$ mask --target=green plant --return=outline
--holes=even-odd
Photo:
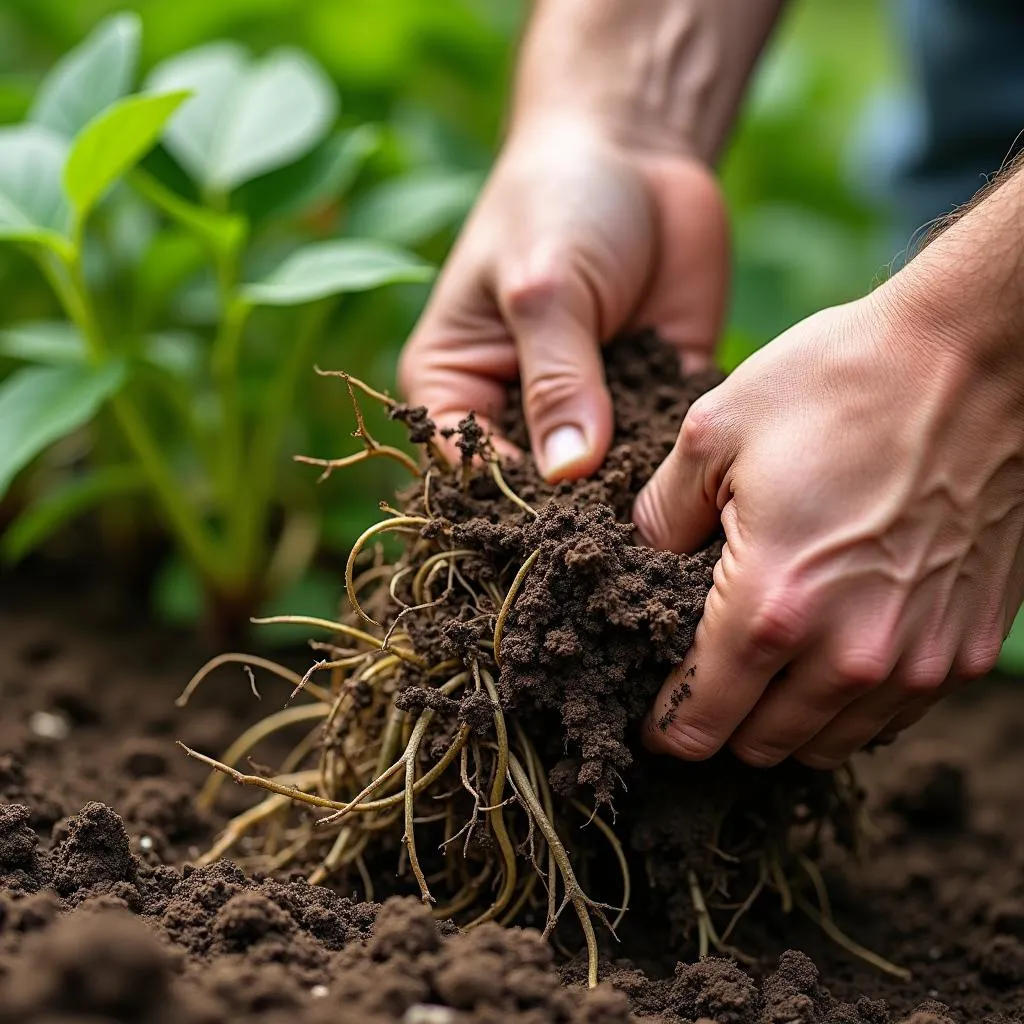
[[[223,625],[243,620],[260,602],[300,574],[314,545],[295,543],[289,514],[303,511],[278,500],[283,441],[297,393],[339,296],[403,282],[427,282],[434,272],[426,262],[385,241],[335,237],[332,209],[380,138],[371,125],[336,131],[337,94],[319,67],[300,50],[278,49],[257,60],[238,44],[214,42],[169,59],[152,70],[139,93],[132,93],[140,39],[138,18],[125,13],[104,22],[45,77],[24,123],[0,129],[0,240],[27,253],[50,285],[66,319],[19,323],[0,334],[0,355],[23,364],[0,383],[0,498],[36,457],[88,427],[87,459],[75,452],[73,473],[58,472],[21,513],[2,539],[5,557],[16,560],[77,513],[135,494],[153,502]],[[273,522],[278,505],[284,505],[284,526]]]

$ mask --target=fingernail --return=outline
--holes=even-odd
[[[566,425],[553,429],[543,441],[542,455],[544,476],[549,480],[557,479],[569,468],[587,457],[589,449],[584,433],[576,425]]]

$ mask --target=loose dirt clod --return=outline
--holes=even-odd
[[[225,778],[267,792],[262,802],[235,817],[203,862],[244,850],[244,864],[267,871],[306,867],[310,881],[359,886],[367,899],[394,891],[379,868],[390,859],[437,916],[472,930],[488,922],[538,922],[553,936],[566,908],[575,912],[588,952],[590,986],[598,980],[599,945],[595,919],[612,930],[626,916],[637,870],[661,894],[668,918],[701,956],[712,950],[744,955],[728,942],[737,922],[766,889],[817,919],[828,934],[884,969],[899,970],[846,940],[835,924],[815,862],[824,832],[855,842],[860,792],[849,771],[814,773],[791,764],[779,772],[752,772],[724,754],[701,766],[674,764],[641,752],[636,732],[668,670],[682,660],[693,639],[720,550],[719,541],[688,557],[638,545],[629,520],[634,497],[669,451],[690,402],[718,380],[712,375],[683,379],[673,354],[651,334],[615,341],[606,352],[606,375],[617,413],[612,448],[602,468],[589,481],[549,486],[529,455],[502,464],[473,414],[439,433],[423,409],[405,407],[343,372],[363,450],[338,460],[312,460],[327,474],[367,458],[390,457],[414,473],[415,481],[354,544],[345,570],[348,607],[336,622],[294,616],[262,621],[303,623],[327,635],[314,646],[322,655],[302,678],[278,666],[261,664],[293,684],[292,702],[246,732],[217,760],[185,748],[216,771],[201,796],[210,808]],[[367,429],[359,401],[369,398],[406,425],[421,461],[377,442]],[[259,741],[301,723],[307,736],[272,772],[248,772],[239,768]],[[518,396],[512,393],[502,431],[528,451]],[[248,659],[233,654],[215,660],[188,685],[183,701],[212,667]],[[439,435],[453,442],[459,457],[452,465],[437,444]],[[385,555],[384,539],[401,544],[397,558]]]

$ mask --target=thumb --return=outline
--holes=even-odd
[[[690,406],[672,451],[638,495],[632,512],[640,540],[654,548],[682,553],[695,551],[715,531],[720,521],[718,498],[725,471],[724,448],[713,434],[715,428],[711,425],[705,396]]]
[[[543,476],[550,481],[588,476],[600,466],[610,445],[613,431],[612,401],[604,379],[595,299],[583,279],[566,268],[530,273],[505,288],[501,298],[502,311],[515,341],[519,361],[525,416],[534,453]],[[559,268],[571,267],[569,259],[559,262]]]

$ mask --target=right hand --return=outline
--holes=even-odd
[[[537,462],[551,481],[588,475],[600,465],[610,444],[613,425],[611,402],[604,379],[599,346],[624,328],[653,327],[679,351],[684,371],[693,372],[709,366],[722,322],[728,278],[728,229],[724,204],[714,176],[697,158],[677,153],[629,150],[575,118],[519,127],[513,132],[440,278],[429,303],[400,360],[400,387],[410,402],[425,405],[440,426],[451,426],[471,411],[490,421],[502,412],[508,382],[522,379],[526,421]]]

